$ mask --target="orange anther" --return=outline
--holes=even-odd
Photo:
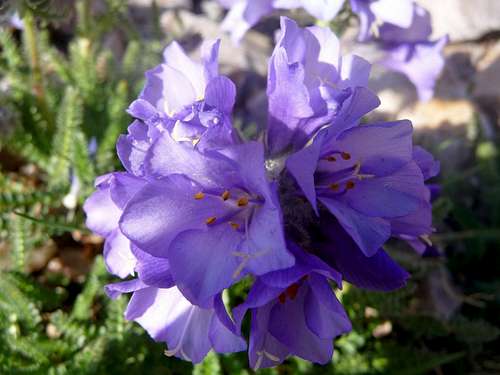
[[[206,219],[206,223],[207,225],[211,225],[211,224],[215,223],[216,219],[216,218],[217,217],[213,216],[211,217],[210,217]]]
[[[335,162],[337,159],[333,156],[329,156],[325,159],[330,162]]]
[[[278,297],[279,302],[282,304],[284,304],[286,301],[286,295],[283,291],[283,293],[281,293]]]
[[[240,224],[233,222],[229,222],[229,223],[234,230],[238,230],[240,228]]]
[[[350,180],[348,181],[347,181],[346,185],[346,189],[352,189],[356,186],[355,185],[354,181]]]
[[[286,289],[286,295],[292,300],[296,298],[299,288],[299,284],[297,283],[295,283],[291,285]]]
[[[199,192],[194,195],[194,199],[199,200],[203,199],[205,195],[203,192]]]
[[[339,184],[335,183],[333,183],[329,185],[329,188],[335,192],[339,190],[340,187]]]
[[[249,201],[247,197],[242,197],[238,199],[237,204],[239,207],[243,207],[247,205]]]
[[[341,155],[342,159],[346,160],[350,160],[351,159],[351,155],[350,154],[346,152],[342,152]]]
[[[223,192],[221,196],[224,201],[228,200],[230,197],[230,192],[227,190]]]

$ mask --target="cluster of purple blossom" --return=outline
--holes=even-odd
[[[446,35],[434,41],[430,40],[432,32],[430,14],[412,0],[350,0],[351,11],[359,17],[359,29],[358,41],[364,43],[373,42],[381,52],[374,62],[388,69],[404,74],[415,86],[421,100],[429,100],[433,95],[435,83],[444,65],[442,51],[448,40]],[[230,32],[234,41],[239,41],[247,31],[263,17],[279,9],[291,9],[302,8],[316,18],[323,21],[332,21],[337,15],[344,5],[344,0],[218,0],[221,5],[229,10],[222,26],[225,30]]]
[[[390,237],[402,238],[423,252],[431,227],[430,189],[423,182],[438,173],[439,165],[428,152],[412,144],[412,125],[407,121],[360,124],[361,118],[379,105],[378,97],[366,87],[371,65],[358,56],[341,56],[338,39],[328,28],[314,27],[300,28],[293,20],[282,18],[282,33],[269,62],[268,85],[268,124],[261,141],[244,141],[233,126],[231,116],[236,94],[235,84],[218,73],[218,41],[203,43],[200,63],[190,59],[175,41],[164,50],[163,63],[146,73],[146,84],[138,99],[127,109],[135,120],[117,142],[118,155],[126,170],[101,176],[96,180],[96,191],[85,203],[88,227],[105,238],[104,256],[108,271],[126,280],[105,287],[112,299],[122,293],[133,293],[124,316],[141,324],[155,340],[167,343],[167,354],[197,363],[212,349],[223,354],[248,349],[242,328],[244,318],[250,316],[248,352],[252,368],[276,366],[291,354],[321,364],[332,360],[333,338],[351,330],[351,324],[334,291],[345,280],[361,288],[388,291],[403,286],[409,275],[381,248]],[[228,307],[222,293],[245,277],[253,282],[243,304]]]

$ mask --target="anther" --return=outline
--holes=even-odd
[[[240,228],[240,224],[239,224],[235,222],[229,222],[230,225],[234,230],[238,230]]]
[[[286,301],[286,295],[284,291],[283,293],[281,293],[278,297],[279,302],[282,304],[284,304]]]
[[[203,199],[205,195],[203,192],[199,192],[195,194],[194,195],[194,199],[199,200]]]
[[[207,218],[205,222],[206,222],[207,225],[211,225],[211,224],[215,223],[216,219],[216,217],[214,216]]]
[[[333,156],[329,156],[325,159],[330,162],[335,162],[337,159]]]
[[[340,187],[338,183],[333,183],[329,185],[329,187],[332,191],[336,192],[338,191]]]
[[[247,197],[242,197],[238,199],[237,204],[239,207],[243,207],[247,205],[249,201]]]
[[[297,283],[295,283],[291,285],[286,289],[286,295],[292,300],[296,298],[299,288],[299,284]]]
[[[351,155],[350,154],[346,152],[342,152],[341,155],[342,159],[346,160],[350,160],[351,159]]]
[[[229,199],[230,197],[230,192],[227,190],[223,192],[221,196],[221,198],[225,201]]]
[[[351,180],[350,180],[346,182],[346,189],[353,189],[355,187],[355,183]]]

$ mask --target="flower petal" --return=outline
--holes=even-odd
[[[218,109],[226,114],[230,114],[233,108],[235,102],[236,94],[236,88],[234,84],[231,80],[226,77],[222,76],[218,76],[210,80],[206,88],[205,99],[205,103]]]
[[[390,258],[384,250],[380,249],[371,257],[367,257],[339,224],[330,218],[323,223],[323,233],[327,240],[317,245],[320,257],[343,275],[344,279],[358,287],[373,290],[390,291],[400,288],[406,284],[409,274]]]
[[[199,304],[214,296],[237,281],[240,276],[236,272],[242,260],[233,254],[238,252],[241,243],[243,239],[241,234],[230,227],[226,222],[217,226],[203,230],[186,231],[178,236],[172,244],[169,250],[169,259],[173,276],[177,285],[184,295],[194,303]]]
[[[360,213],[335,199],[320,197],[320,200],[337,219],[342,226],[360,248],[367,257],[373,256],[385,242],[389,239],[391,232],[390,225],[388,221],[378,217],[369,217]]]
[[[228,212],[220,198],[207,195],[203,200],[197,200],[194,196],[201,191],[200,187],[182,175],[172,175],[162,180],[149,183],[136,194],[127,204],[120,220],[120,227],[125,236],[141,249],[155,256],[164,258],[168,256],[169,248],[172,242],[180,233],[192,229],[201,229],[206,228],[206,220],[211,217],[222,217]]]
[[[320,338],[330,339],[345,333],[349,332],[352,328],[350,321],[341,303],[339,302],[327,281],[324,277],[314,274],[310,274],[308,281],[310,287],[305,297],[305,317],[308,328]]]
[[[115,229],[106,239],[104,246],[103,254],[107,270],[111,273],[121,278],[124,278],[134,273],[136,263],[136,259],[132,253],[130,246],[130,241],[123,235],[119,229]]]
[[[117,228],[119,219],[121,214],[121,210],[116,205],[111,198],[110,187],[110,183],[109,179],[113,177],[108,177],[107,181],[103,182],[97,186],[97,190],[85,201],[83,208],[86,214],[86,226],[94,232],[105,237],[109,235]]]
[[[254,371],[263,368],[267,368],[276,366],[284,361],[285,358],[289,355],[290,351],[286,346],[281,343],[274,337],[270,334],[268,329],[270,312],[274,304],[270,304],[252,311],[249,346],[249,361],[250,365]]]
[[[276,303],[272,309],[270,314],[269,331],[275,338],[286,346],[290,350],[291,354],[296,355],[302,358],[316,363],[325,364],[331,361],[333,353],[333,346],[331,338],[323,339],[314,334],[307,326],[304,309],[305,297],[307,292],[308,286],[304,285],[299,289],[297,296],[292,300],[288,300],[284,303]]]
[[[169,354],[197,363],[205,357],[211,347],[208,335],[211,318],[214,313],[212,309],[203,309],[192,305],[183,296],[177,288],[161,289],[151,287],[134,292],[127,309],[125,315],[128,320],[134,320],[142,326],[154,340],[167,342]]]
[[[378,178],[370,178],[355,182],[355,187],[344,194],[340,199],[343,202],[359,212],[371,217],[380,217],[389,218],[398,217],[410,214],[416,211],[425,201],[428,194],[428,190],[425,186],[423,177],[419,167],[413,162],[411,162],[392,174]]]
[[[209,333],[209,337],[215,351],[221,353],[230,353],[242,351],[247,348],[246,342],[242,337],[237,334],[233,323],[228,316],[220,295],[215,298],[214,303],[215,314],[213,315]]]

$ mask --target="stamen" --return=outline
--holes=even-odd
[[[271,250],[265,250],[261,251],[251,255],[247,253],[243,252],[232,252],[233,256],[242,258],[241,262],[235,271],[232,276],[235,280],[238,277],[251,259],[255,259],[262,256],[266,255]],[[248,236],[248,227],[246,230]]]
[[[181,355],[185,360],[190,361],[191,361],[190,357],[186,354],[183,348],[181,347],[180,351]]]
[[[221,198],[225,201],[229,199],[230,197],[230,192],[227,190],[223,192],[221,196]]]
[[[199,192],[195,194],[194,197],[195,200],[200,200],[204,198],[205,196],[206,195],[202,192]]]
[[[279,362],[279,358],[276,356],[275,356],[272,354],[265,351],[264,350],[264,355],[269,359],[276,362]]]
[[[333,183],[329,185],[329,188],[335,192],[337,192],[339,190],[340,186],[338,183]]]
[[[347,152],[342,152],[341,155],[342,159],[346,160],[350,160],[351,159],[351,155]]]
[[[211,217],[210,217],[206,219],[206,223],[207,225],[211,225],[211,224],[215,223],[216,219],[216,218],[217,217],[213,216]]]
[[[433,245],[431,240],[429,236],[430,235],[422,235],[418,237],[423,241],[423,242],[429,246],[432,246]]]
[[[329,156],[325,159],[330,162],[335,162],[337,159],[332,155],[333,156]]]
[[[200,142],[201,138],[202,137],[197,136],[199,137],[194,137],[191,141],[193,146],[195,146]]]
[[[240,224],[239,224],[235,222],[229,222],[229,223],[234,230],[238,230],[240,228]]]
[[[255,365],[253,369],[255,371],[259,370],[263,360],[263,353],[261,352],[257,352],[258,358]]]
[[[249,201],[247,197],[242,197],[238,199],[237,204],[240,208],[241,207],[247,206]]]
[[[350,180],[348,181],[347,181],[346,185],[346,189],[349,190],[354,188],[355,187],[355,183],[351,180]]]
[[[360,169],[361,171],[361,161],[357,161],[355,165],[355,168],[353,172],[354,175],[359,175]]]

